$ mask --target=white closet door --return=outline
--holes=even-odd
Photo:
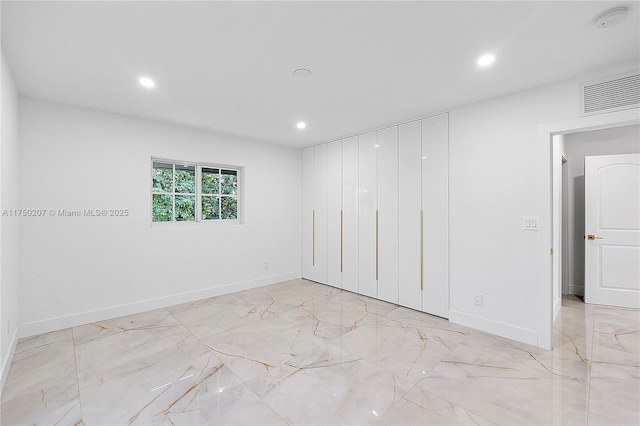
[[[358,164],[359,152],[358,136],[353,137],[342,140],[342,205],[343,213],[342,236],[342,289],[354,292],[359,292],[359,280],[358,273],[359,265],[358,246],[359,242],[358,233],[358,218],[359,214],[358,203]]]
[[[359,293],[372,297],[377,298],[377,279],[378,275],[377,254],[377,231],[376,227],[377,205],[377,136],[376,132],[359,135],[359,177],[358,181],[359,227]]]
[[[328,210],[327,223],[328,234],[327,238],[328,246],[328,267],[327,284],[341,289],[341,271],[342,263],[341,240],[342,190],[341,140],[327,144],[328,150],[327,154],[328,158],[327,177],[328,193],[327,206]]]
[[[327,284],[327,266],[328,244],[327,239],[328,235],[327,220],[328,211],[327,207],[328,195],[328,187],[327,180],[328,172],[327,168],[328,164],[328,159],[327,155],[328,151],[327,144],[314,146],[314,199],[315,221],[315,244],[314,263],[313,267],[314,273],[314,280],[323,284]]]
[[[398,243],[399,239],[398,234],[398,197],[398,127],[394,126],[377,132],[378,156],[378,171],[377,175],[378,189],[377,199],[378,203],[378,298],[393,303],[398,303],[399,288],[398,283]]]
[[[448,229],[448,114],[442,114],[422,120],[422,206],[424,213],[423,240],[423,278],[424,282],[422,299],[422,311],[445,318],[449,317],[449,282]]]
[[[314,208],[313,204],[314,168],[314,148],[307,148],[302,151],[302,245],[302,277],[313,280],[314,279],[313,268],[313,224]]]
[[[414,309],[421,310],[422,295],[421,286],[421,241],[420,237],[421,203],[421,166],[422,162],[421,143],[422,124],[420,120],[399,126],[399,148],[398,152],[399,176],[399,198],[398,202],[399,210],[399,304]]]

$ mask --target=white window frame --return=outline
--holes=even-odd
[[[244,167],[224,164],[176,160],[160,157],[151,157],[150,165],[149,204],[149,219],[152,228],[156,228],[182,226],[198,226],[204,224],[217,226],[224,225],[239,225],[244,223],[243,218],[244,196]],[[196,203],[195,220],[191,221],[176,221],[175,218],[171,221],[153,221],[153,173],[154,163],[164,163],[173,165],[174,174],[173,172],[174,179],[172,191],[172,208],[175,215],[175,195],[194,195],[190,193],[175,193],[175,166],[191,166],[195,167],[195,201]],[[202,168],[209,168],[235,171],[237,178],[236,207],[237,209],[237,219],[202,219]]]

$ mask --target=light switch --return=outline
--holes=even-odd
[[[525,230],[532,231],[536,231],[538,230],[538,226],[537,217],[524,217],[523,220],[523,229]]]

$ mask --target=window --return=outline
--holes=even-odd
[[[231,167],[160,160],[154,159],[152,163],[152,222],[190,222],[213,221],[238,221],[238,195],[240,168]]]

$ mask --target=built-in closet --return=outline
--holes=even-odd
[[[448,208],[448,113],[443,114],[303,149],[302,244],[302,277],[314,281],[447,318],[449,309]]]

